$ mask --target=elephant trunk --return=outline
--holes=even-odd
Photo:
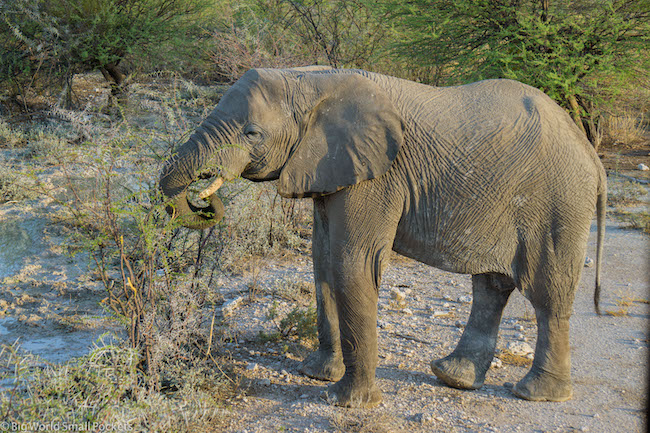
[[[250,160],[248,153],[242,149],[231,145],[219,145],[224,141],[222,132],[214,127],[213,121],[209,118],[192,136],[188,141],[179,148],[175,156],[166,163],[162,171],[159,183],[159,187],[165,196],[171,199],[166,211],[174,218],[177,218],[183,226],[195,229],[205,229],[217,223],[223,217],[225,212],[223,204],[216,194],[224,180],[229,180],[238,176]],[[213,183],[198,194],[198,198],[207,201],[207,206],[201,207],[193,205],[188,196],[188,187],[197,179],[213,178]]]

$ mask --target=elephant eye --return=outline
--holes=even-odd
[[[252,141],[258,141],[262,138],[262,134],[258,129],[249,126],[245,129],[244,133],[247,139],[251,140]]]

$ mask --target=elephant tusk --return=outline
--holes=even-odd
[[[224,181],[222,177],[219,177],[205,189],[199,193],[199,198],[201,199],[205,199],[212,195],[222,186]]]

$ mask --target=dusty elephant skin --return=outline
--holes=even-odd
[[[454,352],[431,364],[434,373],[448,385],[469,390],[481,387],[494,354],[501,313],[516,286],[535,307],[538,335],[533,366],[512,391],[527,400],[562,401],[571,398],[569,319],[583,264],[590,224],[595,209],[598,216],[598,260],[602,254],[606,192],[605,171],[592,147],[565,112],[541,91],[509,80],[490,80],[457,87],[437,88],[357,70],[315,70],[250,70],[229,90],[213,112],[163,169],[159,186],[173,202],[169,209],[189,227],[203,228],[215,223],[224,210],[215,192],[222,181],[240,176],[255,181],[278,180],[278,190],[283,197],[312,197],[314,201],[313,257],[318,309],[319,349],[303,361],[302,372],[310,377],[337,382],[328,389],[328,398],[342,406],[371,407],[381,402],[381,393],[374,381],[377,362],[377,304],[380,279],[391,249],[405,256],[448,271],[473,275],[473,304],[468,323]],[[203,211],[187,203],[186,188],[198,178],[213,178],[217,182],[200,194],[210,202]],[[599,259],[594,300],[598,309]]]

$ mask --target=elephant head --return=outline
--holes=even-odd
[[[401,117],[385,92],[374,82],[360,72],[349,71],[296,69],[278,70],[257,69],[249,71],[228,90],[214,110],[189,139],[164,166],[160,180],[160,188],[171,201],[168,211],[179,218],[184,226],[200,229],[214,225],[224,214],[224,208],[216,193],[223,182],[241,176],[252,181],[278,180],[278,191],[282,196],[296,198],[330,194],[359,182],[382,176],[391,166],[403,142],[403,125]],[[188,186],[199,179],[211,179],[211,184],[198,195],[207,202],[205,207],[195,206],[188,201]]]

